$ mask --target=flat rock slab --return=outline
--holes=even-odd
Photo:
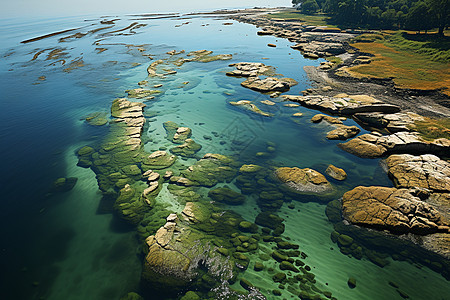
[[[393,133],[403,131],[411,131],[415,129],[415,122],[424,120],[425,119],[421,116],[411,112],[403,113],[385,114],[377,112],[372,113],[358,113],[353,116],[357,122],[361,123],[361,124],[377,128],[386,128],[389,132]]]
[[[234,63],[229,65],[230,67],[234,67],[237,69],[226,73],[226,75],[230,76],[245,77],[249,77],[261,75],[273,70],[273,67],[260,63],[241,62],[239,63]]]
[[[264,79],[260,79],[259,77],[250,77],[245,81],[241,83],[242,86],[259,92],[265,93],[278,91],[281,92],[285,92],[289,90],[291,86],[297,83],[293,84],[293,81],[287,81],[272,77],[268,77]]]
[[[419,134],[415,132],[399,132],[394,134],[385,136],[375,133],[361,135],[345,143],[338,145],[340,148],[352,154],[366,158],[375,158],[390,154],[399,153],[406,153],[425,154],[429,153],[439,155],[447,153],[450,153],[450,140],[442,138],[431,141],[427,141],[421,138]]]
[[[386,163],[389,170],[389,175],[393,180],[396,187],[407,188],[416,187],[425,188],[433,191],[450,193],[450,163],[447,162],[434,155],[425,155],[415,156],[407,154],[401,155],[391,155],[386,159]]]
[[[449,227],[449,223],[448,216],[442,214],[434,207],[419,198],[417,190],[411,189],[401,189],[382,187],[361,187],[361,186],[345,193],[342,201],[344,218],[354,224],[370,227],[382,230],[386,229],[397,234],[406,233],[410,233],[422,235],[433,233],[440,231],[448,233]]]
[[[320,95],[296,96],[298,95],[283,95],[282,98],[286,101],[291,101],[296,102],[306,107],[334,114],[348,115],[352,115],[356,113],[376,112],[389,113],[396,113],[400,111],[399,107],[394,105],[386,104],[381,101],[367,95],[343,95],[343,97],[331,97]]]

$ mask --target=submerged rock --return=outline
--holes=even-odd
[[[154,169],[158,170],[167,168],[171,166],[176,160],[178,158],[174,155],[171,155],[168,153],[164,151],[156,151],[154,152],[148,156],[143,158],[142,163],[142,168],[146,171],[150,169]]]
[[[194,184],[211,187],[220,182],[229,182],[236,176],[238,164],[230,157],[218,154],[214,154],[208,153],[200,160],[186,170],[182,171],[182,175]]]
[[[106,117],[107,114],[103,112],[97,112],[95,113],[89,114],[85,119],[89,125],[96,126],[102,126],[108,123],[108,121]]]
[[[347,177],[347,176],[346,172],[342,169],[330,164],[325,171],[327,175],[328,175],[334,179],[341,181],[346,179]]]
[[[75,185],[76,185],[78,178],[74,177],[71,177],[67,178],[59,178],[54,181],[52,187],[51,186],[50,192],[66,192],[72,190]]]
[[[221,202],[232,205],[238,205],[243,204],[245,200],[245,196],[239,193],[234,191],[227,187],[220,187],[222,188],[217,188],[209,191],[208,196],[215,201]]]
[[[272,114],[265,112],[260,109],[254,104],[251,101],[247,100],[239,100],[241,101],[234,102],[230,102],[231,105],[236,106],[242,107],[253,112],[263,116],[268,117],[272,116]]]
[[[127,184],[120,190],[119,195],[114,204],[114,209],[119,216],[132,224],[137,225],[144,217],[145,213],[149,211],[151,207],[150,201],[141,196],[146,186],[142,184],[138,183],[133,185]]]
[[[201,150],[202,146],[193,140],[189,138],[185,140],[183,144],[170,149],[170,152],[177,155],[185,157],[194,157],[197,152]]]

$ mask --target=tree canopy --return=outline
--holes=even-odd
[[[321,11],[330,15],[337,24],[378,29],[403,29],[419,31],[426,31],[434,28],[438,28],[438,33],[442,35],[444,31],[450,24],[450,0],[292,0],[292,4],[297,4],[298,8],[304,13],[309,14]]]

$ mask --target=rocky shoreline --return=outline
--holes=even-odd
[[[423,248],[443,257],[447,263],[450,256],[450,238],[448,197],[450,193],[448,177],[450,179],[449,164],[450,143],[448,129],[441,137],[429,139],[416,132],[417,124],[424,121],[424,117],[450,118],[450,107],[448,97],[436,91],[402,90],[395,88],[391,80],[377,80],[352,78],[347,76],[338,76],[339,70],[332,62],[324,62],[318,67],[305,67],[305,72],[317,87],[303,91],[303,96],[291,95],[282,95],[283,100],[296,102],[304,106],[332,115],[351,117],[362,126],[372,132],[357,137],[345,143],[339,145],[343,150],[361,157],[369,158],[384,157],[387,170],[396,188],[388,189],[377,187],[358,187],[346,193],[341,202],[332,201],[327,208],[327,214],[339,233],[344,235],[355,230],[347,230],[352,226],[391,231],[391,236],[409,240]],[[361,63],[370,63],[370,58],[360,53],[349,53],[349,41],[361,33],[353,30],[340,30],[313,26],[288,20],[266,18],[260,14],[250,11],[230,17],[237,21],[252,24],[261,28],[257,35],[273,35],[297,43],[291,48],[301,51],[305,57],[313,58],[337,56],[344,62],[340,67]],[[439,263],[437,267],[422,260],[421,262],[442,273],[445,277],[449,278],[448,267]],[[348,255],[359,256],[353,251],[345,250],[348,245],[337,243]]]
[[[264,13],[276,13],[281,9],[273,9],[262,12],[253,10],[241,11],[230,16],[230,18],[240,22],[252,24],[260,28],[259,35],[271,35],[286,39],[297,44],[291,48],[301,51],[304,56],[313,59],[335,56],[342,60],[342,64],[338,68],[332,63],[324,63],[318,68],[310,66],[303,67],[309,78],[316,84],[316,88],[308,90],[308,94],[316,94],[326,96],[331,96],[337,93],[358,94],[367,94],[373,96],[385,103],[399,106],[403,110],[407,110],[431,117],[450,117],[450,101],[449,97],[436,91],[427,91],[396,88],[390,79],[353,78],[349,76],[339,76],[339,70],[343,67],[370,62],[370,58],[366,54],[353,51],[349,53],[350,48],[349,41],[357,35],[372,31],[350,30],[341,30],[324,26],[311,26],[302,22],[279,19],[270,19],[263,17]]]

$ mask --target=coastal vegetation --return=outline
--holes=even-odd
[[[386,78],[391,78],[397,87],[424,90],[440,90],[445,94],[449,95],[450,77],[450,40],[447,36],[442,42],[437,42],[435,37],[431,36],[427,37],[403,31],[397,31],[393,32],[385,31],[378,34],[364,34],[356,38],[351,45],[356,48],[361,52],[373,55],[369,64],[361,64],[345,69],[357,77]]]
[[[376,29],[404,29],[420,31],[426,31],[437,27],[439,35],[444,35],[444,29],[449,26],[450,18],[450,2],[446,0],[380,0],[376,1],[360,0],[293,0],[292,3],[296,5],[303,13],[310,14],[318,12],[322,12],[328,14],[332,21],[340,25]]]

